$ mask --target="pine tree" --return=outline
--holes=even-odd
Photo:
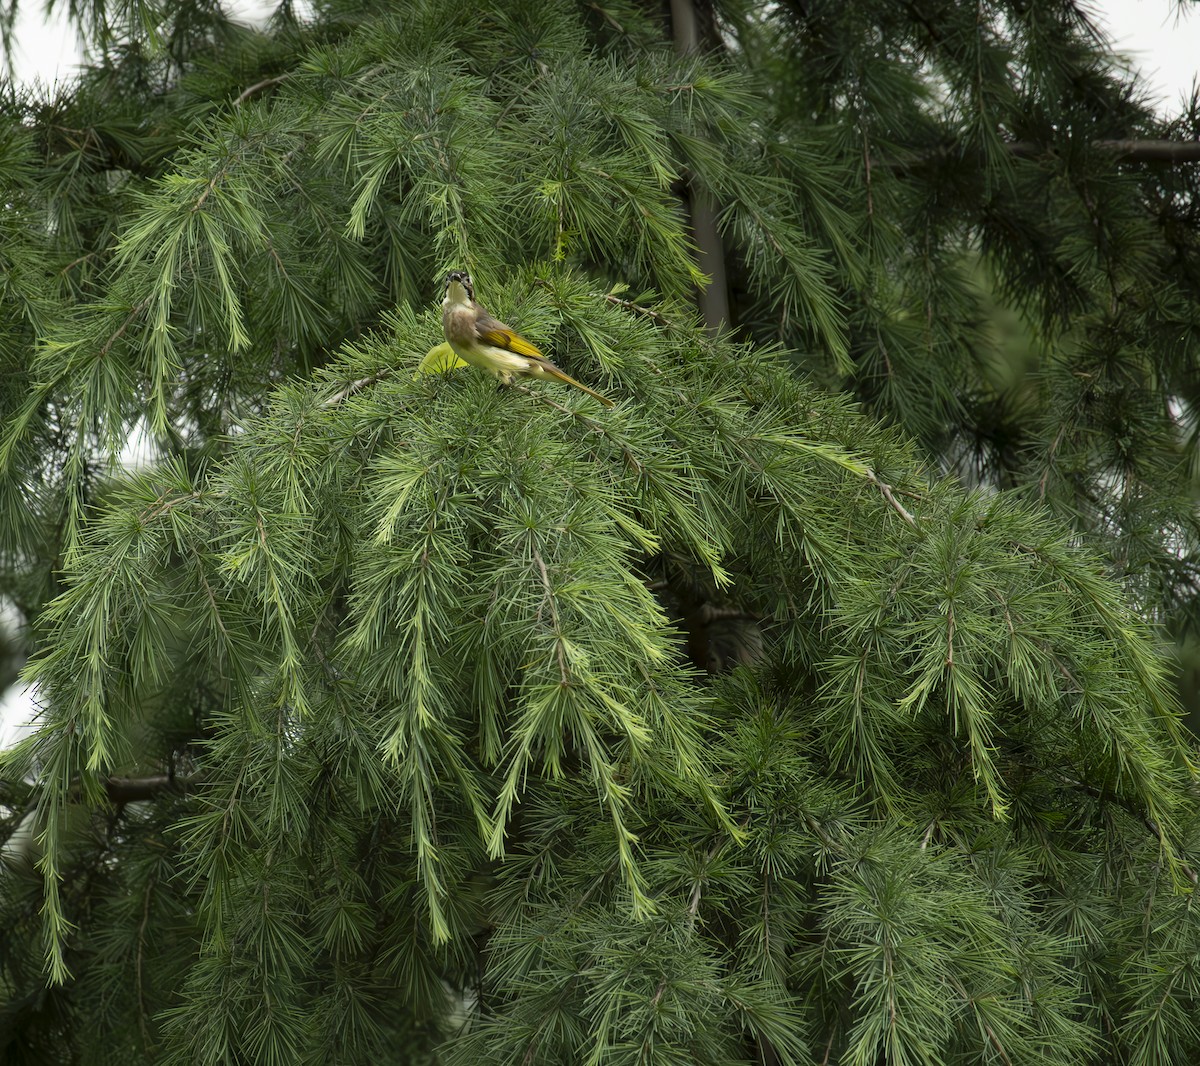
[[[1192,612],[1191,414],[1197,244],[1193,169],[1143,162],[1197,126],[1197,108],[1161,130],[1073,2],[724,4],[674,15],[634,0],[451,5],[320,4],[307,22],[285,3],[262,30],[240,28],[211,3],[78,8],[93,60],[79,81],[52,97],[10,93],[3,106],[3,327],[0,331],[0,590],[27,622],[40,728],[0,761],[5,846],[0,873],[0,1043],[6,1063],[1072,1063],[1182,1063],[1200,1055],[1195,770],[1160,629]],[[468,267],[482,301],[616,407],[551,381],[497,385],[471,367],[435,373],[441,276]],[[1036,355],[1005,361],[988,322],[989,300],[1016,316]],[[715,262],[728,278],[727,322],[704,325],[697,296]],[[120,459],[132,436],[153,453],[137,467]]]

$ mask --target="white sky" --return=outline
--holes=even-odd
[[[1091,10],[1098,13],[1120,51],[1142,71],[1160,109],[1177,113],[1180,99],[1189,92],[1200,65],[1200,4],[1170,0],[1092,0]],[[48,84],[71,73],[78,53],[74,35],[66,28],[61,16],[47,23],[40,0],[23,0],[15,34],[17,44],[16,73],[19,80],[40,79]],[[270,0],[235,0],[229,6],[248,20],[272,7]],[[66,3],[59,3],[59,16]]]
[[[1181,109],[1181,99],[1190,96],[1192,84],[1200,71],[1200,4],[1190,3],[1177,4],[1174,0],[1094,0],[1091,9],[1098,13],[1118,51],[1127,57],[1140,72],[1160,111],[1177,115]]]
[[[67,24],[64,12],[67,6],[65,2],[57,2],[55,14],[49,18],[45,15],[45,0],[21,0],[14,36],[16,42],[14,67],[17,80],[26,82],[37,80],[50,84],[72,75],[79,56],[78,40]],[[250,21],[269,12],[275,5],[268,0],[227,0],[225,7],[243,20]]]
[[[1127,57],[1142,74],[1151,97],[1161,111],[1177,114],[1200,70],[1200,4],[1178,4],[1173,0],[1093,0],[1092,10],[1099,15],[1118,51]],[[15,73],[19,80],[49,83],[72,75],[78,55],[78,43],[60,16],[48,21],[44,16],[42,2],[24,0],[15,31],[16,46]],[[0,750],[16,740],[23,732],[31,711],[30,697],[15,685],[0,695]],[[230,6],[248,20],[271,7],[269,0],[237,0]]]

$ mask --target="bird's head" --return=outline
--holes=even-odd
[[[473,286],[468,272],[455,270],[448,273],[445,284],[444,303],[471,303],[474,299]]]

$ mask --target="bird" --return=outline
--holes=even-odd
[[[455,354],[468,363],[492,373],[504,384],[511,384],[514,376],[550,377],[576,387],[607,406],[613,406],[613,401],[576,380],[561,370],[534,345],[510,327],[492,316],[474,297],[474,289],[468,271],[453,270],[447,274],[443,304],[443,329],[446,340]]]

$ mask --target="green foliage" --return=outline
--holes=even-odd
[[[159,1063],[1153,1063],[1197,1055],[1195,769],[1171,694],[1171,665],[1150,623],[1187,614],[1191,513],[1184,514],[1189,229],[1180,191],[1163,182],[1155,210],[1179,224],[1167,239],[1148,220],[1150,179],[1089,149],[1124,117],[1148,127],[1073,4],[719,6],[712,28],[726,55],[676,57],[653,5],[547,2],[459,7],[322,4],[308,25],[284,5],[263,32],[237,28],[209,3],[78,8],[95,54],[90,71],[57,98],[4,101],[0,380],[0,589],[30,624],[40,728],[0,760],[0,1044],[6,1062]],[[413,374],[440,339],[438,275],[468,266],[485,302],[616,407],[545,380],[500,389],[476,370]],[[739,333],[704,331],[690,306],[700,276],[683,198],[689,188],[719,202]],[[1079,155],[1014,152],[1003,141],[1071,129]],[[1020,316],[1003,363],[983,312],[992,298]],[[140,468],[119,461],[132,433],[154,453]],[[1002,396],[989,441],[965,435]],[[1108,295],[1139,309],[1116,330]],[[1112,226],[1077,210],[1091,198]]]
[[[854,224],[853,259],[833,258],[839,290],[845,293],[851,371],[836,373],[826,350],[803,351],[802,366],[850,389],[877,415],[905,426],[947,468],[973,483],[1022,490],[1059,514],[1105,556],[1143,606],[1180,632],[1193,629],[1199,617],[1193,561],[1200,536],[1196,522],[1194,389],[1200,357],[1200,246],[1197,242],[1197,166],[1140,160],[1138,141],[1196,141],[1200,120],[1196,99],[1170,122],[1155,116],[1121,64],[1106,53],[1085,4],[1048,2],[860,4],[815,0],[802,4],[732,5],[728,30],[771,78],[770,113],[790,140],[822,139],[824,168],[832,163],[844,174],[837,203]],[[999,344],[988,326],[996,305],[1025,319],[1023,345]],[[784,327],[784,339],[798,347],[772,301],[744,309],[743,323],[760,333]]]
[[[117,483],[87,526],[68,587],[42,617],[49,638],[34,670],[47,717],[9,764],[37,769],[43,792],[36,821],[55,976],[137,965],[141,911],[95,915],[58,892],[81,828],[73,791],[152,769],[141,733],[182,667],[195,687],[220,694],[191,753],[193,780],[159,846],[166,896],[198,922],[197,954],[180,986],[153,990],[177,1061],[381,1058],[405,1041],[432,1042],[463,1009],[473,1019],[456,1055],[495,1061],[648,1055],[654,1061],[739,1061],[768,1045],[782,1061],[805,1061],[815,1039],[853,1060],[973,1057],[992,1040],[1011,1057],[1075,1061],[1099,1039],[1086,1003],[1121,995],[1115,975],[1078,976],[1078,935],[1059,926],[1083,863],[1096,863],[1097,939],[1132,920],[1121,885],[1186,875],[1178,828],[1185,778],[1154,646],[1098,568],[1027,509],[927,480],[901,443],[790,376],[770,353],[714,344],[688,327],[661,328],[569,275],[554,274],[542,288],[496,292],[498,308],[521,307],[561,352],[588,353],[617,409],[537,385],[501,390],[471,370],[413,380],[406,369],[437,336],[436,314],[398,311],[390,333],[366,338],[306,384],[284,385],[232,443],[227,457],[194,474],[170,463]],[[770,626],[765,672],[713,687],[682,660],[676,630],[646,586],[661,566],[707,570]]]

